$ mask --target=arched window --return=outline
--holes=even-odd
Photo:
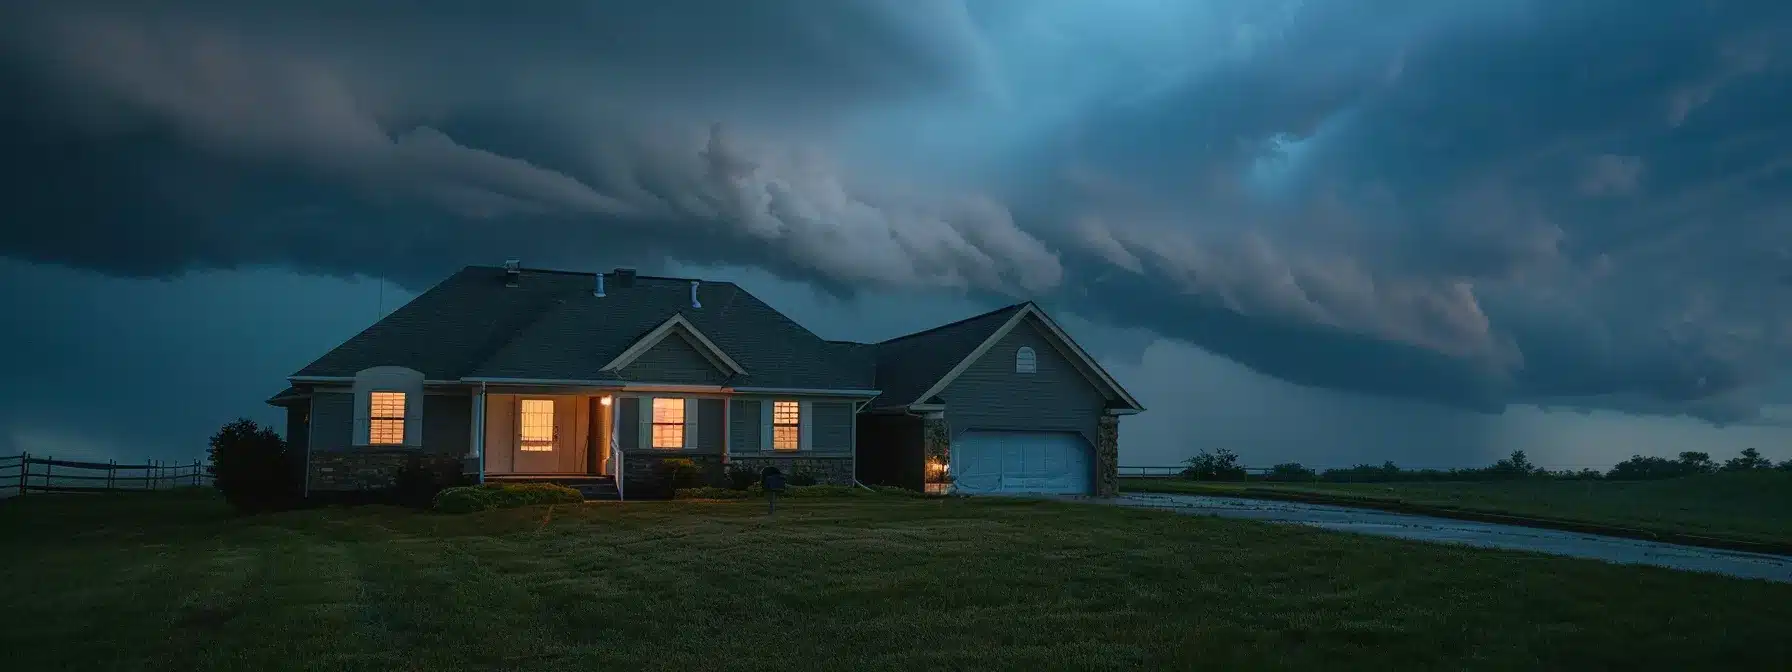
[[[1035,351],[1031,348],[1022,346],[1017,350],[1015,360],[1015,369],[1017,373],[1024,374],[1032,374],[1036,372],[1037,368],[1037,363]]]

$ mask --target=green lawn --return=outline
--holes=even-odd
[[[1481,482],[1343,483],[1214,483],[1166,479],[1122,480],[1123,491],[1237,495],[1256,491],[1309,493],[1381,500],[1394,500],[1414,505],[1562,519],[1660,532],[1689,534],[1792,545],[1792,472],[1767,472],[1718,474],[1654,481],[1574,481],[1547,479]]]
[[[368,506],[233,519],[208,495],[31,496],[0,505],[0,643],[8,669],[153,670],[756,669],[1598,669],[1624,667],[1785,669],[1792,661],[1792,585],[1333,533],[1306,528],[1062,502],[889,499],[785,501],[773,520],[754,502],[601,503],[447,516]]]

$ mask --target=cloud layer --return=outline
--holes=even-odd
[[[579,3],[555,0],[500,10],[419,9],[374,3],[24,1],[0,9],[0,85],[23,94],[0,112],[0,153],[17,222],[0,234],[0,255],[130,275],[166,275],[197,268],[279,263],[305,272],[379,274],[419,287],[459,264],[520,256],[532,264],[583,267],[654,260],[757,266],[837,292],[907,290],[1043,299],[1119,326],[1150,329],[1295,383],[1436,401],[1489,412],[1523,402],[1748,421],[1780,393],[1788,351],[1789,204],[1792,10],[1767,2],[1369,2],[958,2],[942,0]]]

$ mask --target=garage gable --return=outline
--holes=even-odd
[[[946,403],[953,435],[969,430],[1073,431],[1093,445],[1100,416],[1115,402],[1114,396],[1103,388],[1053,343],[1050,333],[1036,321],[1024,320],[991,344],[953,377],[937,396]]]
[[[1029,302],[918,398],[923,402],[945,394],[963,376],[974,368],[987,376],[1006,368],[1012,383],[1036,390],[1040,389],[1046,380],[1068,383],[1060,374],[1072,371],[1107,400],[1106,409],[1116,413],[1137,413],[1145,409],[1037,306]],[[1065,365],[1052,367],[1049,375],[1041,378],[1039,366],[1060,362]]]

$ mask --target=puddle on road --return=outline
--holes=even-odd
[[[1792,583],[1792,558],[1779,556],[1694,547],[1539,528],[1459,520],[1319,504],[1192,495],[1152,494],[1129,494],[1112,501],[1117,505],[1165,510],[1191,514],[1307,525],[1336,531],[1394,537],[1421,541],[1533,552],[1627,564],[1638,564]]]

